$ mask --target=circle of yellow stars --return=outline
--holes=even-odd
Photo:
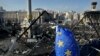
[[[57,44],[58,44],[58,47],[63,47],[64,43],[63,41],[59,40]]]
[[[65,53],[66,56],[71,56],[71,53],[73,53],[69,50],[68,49]]]
[[[64,42],[60,40],[59,40],[57,44],[59,48],[60,47],[63,47],[64,46]],[[69,50],[68,49],[65,53],[66,56],[71,56],[71,53],[73,53]],[[63,34],[61,32],[57,32],[58,36],[59,35]]]
[[[58,47],[63,47],[64,46],[64,42],[60,40],[59,40],[57,44],[58,44]],[[69,50],[68,49],[65,53],[66,56],[71,56],[71,53],[73,53]]]

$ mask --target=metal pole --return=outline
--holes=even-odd
[[[32,11],[31,0],[27,0],[28,4],[27,2],[28,8],[27,13],[27,17],[31,25],[32,17]],[[30,33],[31,37],[30,35],[31,39],[33,37],[32,30],[32,26],[30,29]]]
[[[32,19],[32,9],[31,4],[31,0],[28,0],[28,4],[26,5],[28,5],[27,16],[30,22]]]

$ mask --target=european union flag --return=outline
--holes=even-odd
[[[68,29],[64,27],[60,26],[56,26],[56,33],[55,46],[55,52],[56,56],[79,56],[79,49],[78,45],[75,40],[74,37],[73,33]]]

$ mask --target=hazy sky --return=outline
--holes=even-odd
[[[53,10],[57,11],[55,10],[59,11],[57,10],[64,11],[68,11],[72,10],[77,11],[82,11],[90,9],[91,3],[92,0],[32,0],[32,10],[33,10],[37,8],[41,8],[46,9]],[[3,6],[5,8],[3,9],[10,10],[27,10],[27,0],[0,0],[0,6]],[[100,9],[99,7],[100,5],[100,0],[97,0],[98,4],[97,8],[98,6],[98,9]]]

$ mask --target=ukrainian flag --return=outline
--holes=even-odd
[[[55,52],[56,56],[79,56],[79,49],[78,45],[75,40],[74,37],[73,33],[68,29],[64,27],[60,26],[56,26],[56,33],[55,46]]]

